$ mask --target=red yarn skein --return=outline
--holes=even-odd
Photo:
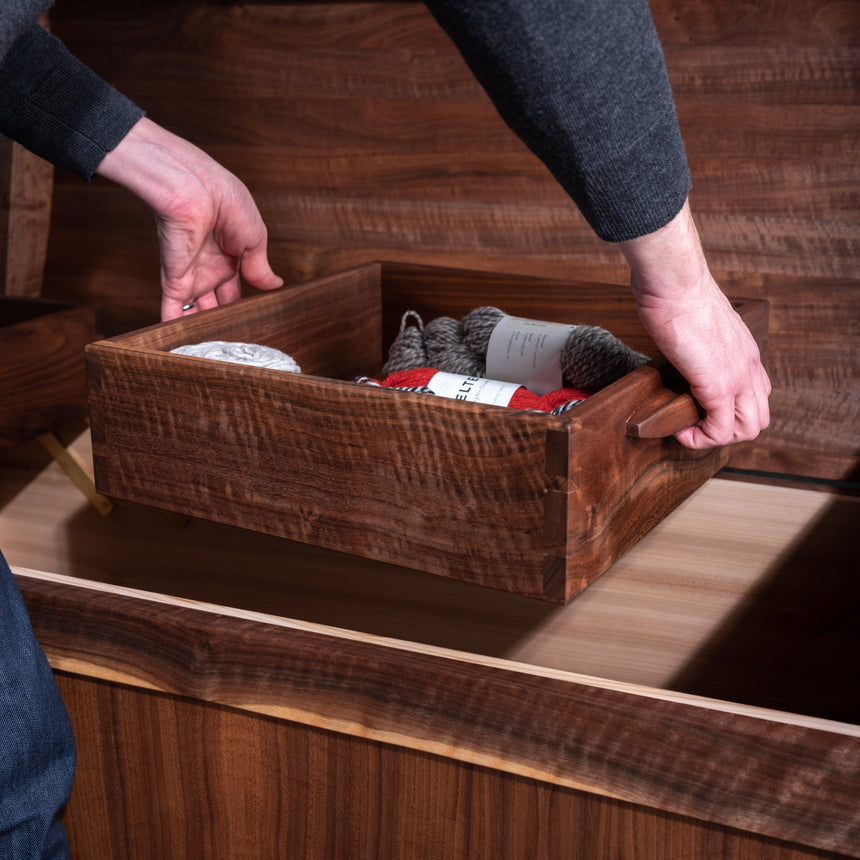
[[[557,407],[573,401],[584,400],[590,396],[590,392],[586,392],[579,389],[567,387],[552,391],[541,397],[541,408],[545,411],[550,412]]]
[[[507,408],[536,410],[548,412],[559,406],[572,401],[586,399],[589,393],[573,388],[563,388],[550,392],[542,397],[520,386],[513,394]],[[426,387],[438,371],[434,368],[422,367],[408,370],[398,371],[389,375],[381,384],[386,387],[401,388]]]
[[[398,371],[391,374],[383,380],[382,385],[386,387],[404,388],[411,387],[426,387],[430,380],[438,371],[428,367],[421,367],[408,370]]]

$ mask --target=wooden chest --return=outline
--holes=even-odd
[[[119,504],[108,518],[95,510],[37,444],[0,452],[0,545],[15,571],[39,641],[48,654],[75,730],[79,767],[64,820],[75,857],[332,857],[464,860],[503,858],[736,858],[740,860],[831,860],[860,852],[860,699],[846,671],[846,656],[857,653],[858,499],[801,488],[716,479],[705,484],[575,600],[563,607],[198,519],[178,529],[175,520],[143,506]]]
[[[672,370],[656,353],[640,325],[629,292],[623,288],[378,263],[90,345],[87,354],[95,476],[100,493],[558,603],[576,595],[727,462],[727,451],[690,452],[671,439],[671,433],[694,421],[694,404],[672,380]],[[355,376],[378,374],[405,310],[416,310],[427,320],[444,315],[459,317],[485,303],[533,319],[604,326],[630,346],[656,358],[560,416],[357,385]],[[249,342],[278,347],[302,366],[301,375],[169,353],[177,346],[211,340]],[[743,302],[738,307],[762,343],[767,324],[766,302]]]
[[[99,338],[95,309],[64,302],[3,296],[0,300],[0,447],[12,445],[49,429],[58,422],[85,415],[87,410],[87,395],[83,370],[83,349],[86,344]]]

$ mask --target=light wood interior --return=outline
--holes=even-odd
[[[860,722],[859,690],[843,684],[839,655],[856,651],[859,635],[852,620],[859,594],[852,560],[859,548],[856,528],[860,500],[808,490],[712,479],[571,604],[561,607],[199,520],[179,521],[151,508],[120,502],[107,518],[100,515],[37,442],[4,452],[0,544],[12,564],[415,642],[610,679],[846,722]],[[88,457],[89,432],[83,428],[71,447]]]

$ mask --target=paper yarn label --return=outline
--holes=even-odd
[[[563,387],[563,375],[561,365],[562,350],[575,326],[564,324],[526,319],[506,315],[499,320],[492,332],[488,343],[486,365],[487,377],[516,383],[541,396]]]
[[[508,406],[514,394],[520,386],[515,383],[466,375],[438,372],[428,381],[427,386],[438,396],[465,401],[503,406]]]

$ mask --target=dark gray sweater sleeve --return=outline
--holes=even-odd
[[[14,40],[0,63],[0,133],[19,142],[25,147],[56,165],[69,169],[89,180],[107,153],[113,149],[143,115],[143,111],[72,56],[58,39],[37,25],[32,25]]]
[[[53,4],[53,0],[0,0],[0,63],[16,39],[32,26]]]
[[[615,242],[644,235],[664,226],[680,211],[689,190],[690,177],[662,51],[646,0],[425,0],[428,8],[456,45],[506,123],[543,162],[575,202],[600,238]]]

